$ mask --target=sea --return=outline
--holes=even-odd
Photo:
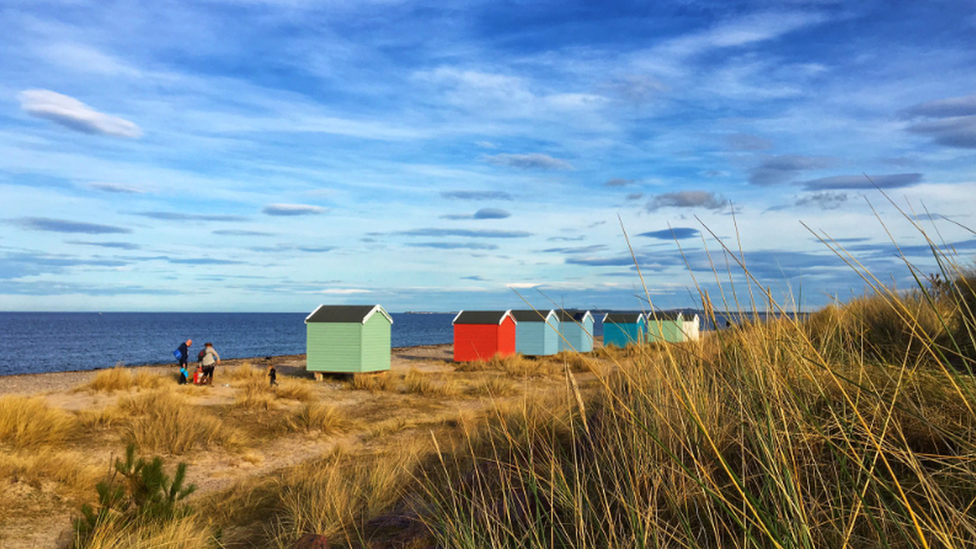
[[[183,340],[192,339],[191,358],[210,341],[223,359],[304,354],[306,340],[305,313],[76,313],[0,312],[0,375],[99,369],[119,365],[174,364],[175,359],[172,353]],[[454,313],[393,313],[392,347],[402,347],[452,343]]]

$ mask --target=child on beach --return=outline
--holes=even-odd
[[[193,376],[193,383],[196,385],[200,385],[204,383],[206,378],[202,366],[199,366]]]
[[[270,382],[270,386],[274,387],[278,385],[276,381],[276,368],[272,363],[269,367],[269,371],[268,375]]]

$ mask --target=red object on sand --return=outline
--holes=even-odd
[[[458,362],[481,360],[489,360],[496,355],[503,356],[509,356],[515,353],[516,322],[510,311],[462,311],[454,318],[454,360]]]

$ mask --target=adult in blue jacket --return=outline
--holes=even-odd
[[[189,354],[189,348],[192,344],[192,339],[189,339],[179,345],[178,349],[180,353],[179,363],[181,367],[186,367],[187,365]]]

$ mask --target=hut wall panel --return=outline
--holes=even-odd
[[[516,327],[516,352],[531,356],[542,356],[555,354],[559,350],[557,329],[558,321],[550,319],[550,323],[538,322],[521,322]]]
[[[645,324],[642,322],[638,324],[620,324],[609,322],[604,324],[604,345],[615,345],[622,348],[635,343],[643,343],[646,337],[645,330]]]
[[[362,355],[361,362],[361,372],[367,372],[382,371],[389,370],[391,365],[391,324],[382,314],[374,314],[362,328],[363,336],[361,350]]]
[[[559,349],[564,351],[585,352],[591,352],[593,349],[593,321],[589,319],[581,323],[566,321],[560,323],[560,327],[563,337],[559,339]]]
[[[501,356],[507,356],[515,354],[516,350],[516,323],[511,317],[507,317],[498,328],[497,333],[497,353]]]
[[[454,360],[458,362],[481,360],[490,360],[498,351],[498,339],[499,325],[454,324]]]
[[[360,349],[362,334],[362,325],[357,323],[308,323],[307,328],[307,371],[330,372],[356,372],[361,371],[361,363],[362,357]]]

